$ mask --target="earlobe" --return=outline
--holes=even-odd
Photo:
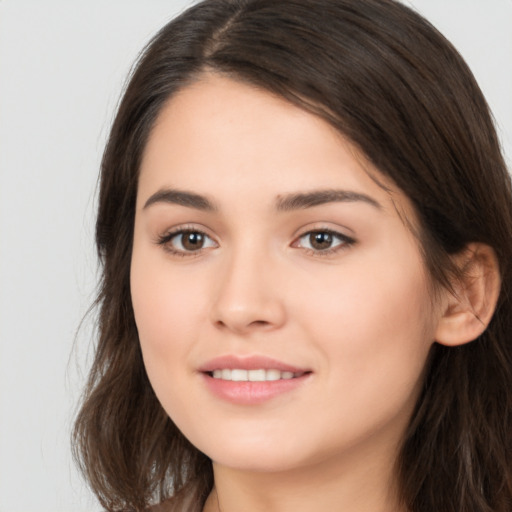
[[[460,268],[460,277],[453,282],[453,291],[445,290],[445,294],[442,315],[436,328],[436,342],[448,346],[457,346],[473,341],[485,331],[493,315],[499,295],[501,283],[498,261],[494,251],[490,246],[478,243],[470,243],[456,258],[455,264]]]

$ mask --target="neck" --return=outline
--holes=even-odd
[[[342,510],[346,512],[400,512],[406,510],[399,502],[393,467],[378,457],[358,455],[357,460],[328,460],[287,471],[271,472],[240,470],[225,467],[214,463],[215,486],[206,503],[204,512],[288,512],[310,512],[314,510]]]

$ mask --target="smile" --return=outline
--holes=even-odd
[[[266,356],[253,354],[244,356],[232,354],[227,354],[213,359],[201,365],[198,369],[198,373],[202,376],[202,380],[207,389],[216,397],[236,405],[258,405],[274,399],[281,395],[296,392],[310,381],[313,373],[310,368],[297,366]]]
[[[246,381],[251,382],[263,382],[270,381],[287,380],[299,377],[303,373],[296,373],[289,371],[281,371],[277,369],[253,369],[249,370],[243,369],[216,369],[211,374],[214,379],[219,379],[227,381],[233,381],[242,382]]]

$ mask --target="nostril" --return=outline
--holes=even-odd
[[[262,326],[265,326],[269,324],[269,322],[261,320],[252,321],[250,325]]]
[[[212,324],[221,331],[225,329],[235,331],[240,333],[253,330],[260,331],[279,327],[284,323],[285,317],[284,309],[280,303],[268,304],[255,301],[248,301],[244,304],[237,303],[233,301],[230,303],[221,303],[220,301],[212,308],[211,315]]]

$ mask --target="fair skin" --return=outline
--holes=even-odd
[[[138,189],[131,274],[132,301],[147,373],[161,404],[186,437],[213,460],[215,487],[204,508],[208,512],[310,512],[314,510],[342,510],[346,512],[400,512],[396,496],[394,460],[421,386],[422,372],[432,343],[446,332],[454,333],[445,322],[447,311],[455,310],[443,291],[434,302],[417,242],[403,219],[417,223],[410,202],[326,122],[266,92],[218,75],[206,75],[174,96],[163,109],[149,139],[142,162]],[[294,378],[278,372],[278,381],[252,383],[232,381],[221,372],[214,380],[213,371],[229,366],[247,372],[239,378],[249,379],[248,369],[290,366]],[[372,174],[392,190],[387,192],[374,181]],[[466,334],[452,344],[469,341]]]

